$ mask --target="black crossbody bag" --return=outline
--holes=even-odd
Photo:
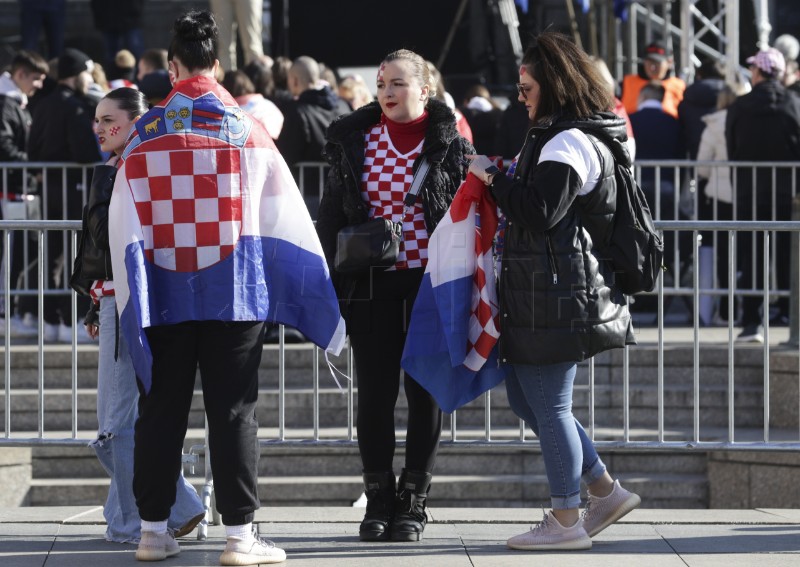
[[[334,262],[334,268],[339,273],[353,276],[368,273],[372,268],[385,269],[392,266],[396,263],[402,238],[402,221],[397,223],[389,219],[378,217],[361,224],[346,226],[339,231],[337,237],[337,250]],[[414,206],[420,189],[430,168],[430,162],[424,157],[414,175],[411,186],[404,199],[403,219]]]

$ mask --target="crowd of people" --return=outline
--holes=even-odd
[[[108,541],[136,543],[139,561],[160,560],[180,552],[176,538],[190,533],[205,515],[195,490],[182,478],[180,458],[196,371],[200,367],[217,501],[227,535],[223,566],[282,562],[287,555],[253,528],[258,496],[257,383],[266,322],[294,324],[312,341],[331,352],[342,335],[340,307],[353,350],[359,399],[356,422],[367,507],[358,535],[364,541],[420,541],[423,537],[443,414],[431,394],[400,368],[409,320],[429,256],[428,241],[468,173],[480,179],[502,213],[498,274],[503,326],[499,342],[510,406],[539,436],[553,508],[536,528],[508,540],[508,547],[522,550],[589,549],[592,537],[638,506],[641,500],[612,477],[571,409],[577,362],[634,341],[628,302],[599,264],[583,219],[589,215],[599,235],[613,222],[614,161],[685,159],[800,162],[800,43],[786,35],[748,59],[751,86],[727,83],[725,69],[717,61],[704,61],[690,86],[676,76],[670,46],[658,40],[645,46],[641,70],[616,84],[602,59],[591,58],[564,35],[542,32],[523,57],[515,99],[504,108],[484,85],[472,85],[457,106],[437,69],[418,54],[401,48],[379,61],[374,96],[364,76],[337,77],[334,70],[309,56],[272,59],[262,52],[254,11],[261,2],[213,0],[213,11],[188,12],[176,20],[169,49],[144,49],[141,39],[141,1],[125,3],[130,12],[115,25],[100,25],[109,3],[91,2],[108,51],[102,63],[73,48],[58,48],[63,32],[48,28],[49,62],[35,52],[29,36],[0,80],[0,162],[101,163],[88,176],[67,167],[62,174],[13,171],[6,180],[4,205],[36,193],[47,195],[41,214],[46,219],[84,219],[99,265],[87,284],[86,334],[99,340],[97,456],[112,480],[105,509]],[[680,207],[685,180],[667,171],[644,170],[640,182],[659,218],[783,220],[791,210],[793,170],[731,170],[703,165],[696,169],[701,182],[697,211]],[[340,230],[384,218],[402,226],[396,261],[386,269],[359,275],[336,272]],[[280,256],[302,257],[318,276],[317,297],[331,307],[329,328],[319,332],[320,306],[280,319],[273,295],[299,293],[293,266],[269,262]],[[74,323],[66,296],[46,295],[43,310],[45,341],[71,341]],[[304,182],[324,186],[318,211],[296,206],[302,201],[289,168],[299,163],[327,161],[329,175]],[[737,241],[740,287],[762,283],[762,240],[747,235]],[[70,275],[63,232],[48,232],[47,287],[57,290]],[[741,308],[742,341],[763,341],[761,326],[771,313],[760,297],[744,297]],[[404,466],[398,477],[392,467],[396,446],[394,413],[401,381],[409,403]],[[29,322],[36,307],[23,299],[5,307],[14,334],[35,334]],[[18,237],[5,264],[14,283],[27,271]],[[161,272],[200,272],[215,265],[215,272],[188,287]],[[258,207],[280,194],[295,206],[266,213]],[[703,322],[728,314],[724,305],[700,304]],[[700,247],[701,277],[709,277],[715,249]],[[65,4],[51,2],[38,17],[50,27]],[[722,243],[717,249],[720,282],[727,285],[727,253]],[[788,289],[788,265],[779,261],[776,276],[779,288]],[[778,234],[777,254],[788,258],[788,234]],[[236,66],[236,33],[243,40],[244,66]],[[513,158],[506,174],[497,167],[497,157]],[[588,504],[581,514],[581,480],[588,488]],[[683,242],[667,238],[667,257]],[[293,242],[292,230],[311,230]],[[192,175],[192,187],[177,179]]]

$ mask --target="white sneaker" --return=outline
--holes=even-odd
[[[11,330],[10,335],[12,337],[35,337],[38,333],[37,328],[25,325],[20,317],[16,316],[12,316],[10,319],[10,326]],[[4,316],[0,316],[0,337],[5,336],[5,323]]]
[[[572,527],[565,527],[561,525],[551,512],[545,514],[541,523],[527,532],[510,538],[507,542],[507,546],[512,549],[523,550],[583,550],[592,548],[592,543],[583,526],[583,522],[580,518]]]
[[[593,537],[613,523],[617,521],[640,505],[641,501],[639,496],[621,487],[618,480],[615,479],[611,494],[602,498],[594,496],[589,493],[587,505],[583,513],[583,519],[584,527],[589,537]]]
[[[253,528],[253,535],[244,540],[233,537],[228,537],[225,549],[220,558],[220,564],[224,566],[240,566],[279,563],[286,560],[286,553],[271,541],[258,537],[255,525]]]
[[[165,534],[160,534],[150,531],[142,531],[140,541],[135,556],[138,561],[159,561],[180,553],[180,547],[174,538],[171,531],[167,530]]]
[[[44,322],[44,334],[43,341],[51,343],[58,342],[59,338],[59,325]]]
[[[72,343],[72,327],[66,325],[62,323],[63,324],[58,325],[58,342],[65,343]],[[86,344],[90,343],[94,340],[87,335],[84,329],[78,329],[76,335],[76,340],[77,344]]]

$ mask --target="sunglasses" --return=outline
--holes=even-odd
[[[527,95],[533,87],[533,85],[520,83],[517,83],[516,86],[517,89],[519,94],[522,98],[527,100]]]

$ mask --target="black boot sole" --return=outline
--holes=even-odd
[[[423,534],[418,532],[392,531],[391,534],[391,541],[407,541],[411,542],[420,541],[423,539]]]
[[[359,531],[359,537],[360,541],[389,541],[389,532],[387,531],[380,532],[376,531]]]

